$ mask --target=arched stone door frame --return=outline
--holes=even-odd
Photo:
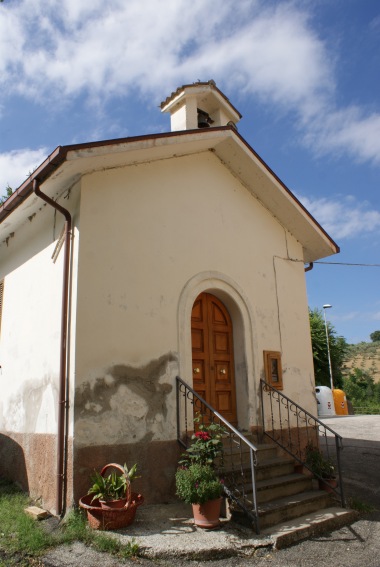
[[[236,392],[238,427],[243,430],[248,430],[253,426],[257,426],[258,406],[257,390],[260,373],[260,367],[255,349],[257,342],[253,312],[248,299],[238,284],[231,278],[219,272],[202,272],[191,278],[185,285],[180,296],[178,308],[178,327],[179,367],[180,377],[192,386],[192,355],[191,332],[191,314],[194,303],[199,294],[205,292],[215,295],[226,306],[232,319],[234,338],[234,353]]]

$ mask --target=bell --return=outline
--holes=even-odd
[[[210,127],[210,123],[212,122],[207,112],[198,109],[198,128],[208,128]]]

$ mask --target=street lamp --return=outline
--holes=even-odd
[[[323,304],[324,314],[325,328],[326,334],[327,348],[328,358],[330,377],[331,391],[333,391],[334,387],[333,382],[333,378],[331,360],[330,350],[329,341],[328,327],[326,317],[326,309],[331,308],[333,306],[329,304],[325,304],[324,306]]]

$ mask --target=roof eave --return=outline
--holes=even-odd
[[[33,181],[37,178],[41,184],[44,181],[62,164],[66,157],[67,153],[65,147],[58,146],[42,163],[10,196],[0,207],[0,223],[16,209],[33,191]]]
[[[13,194],[5,202],[0,208],[0,223],[14,211],[33,191],[33,182],[36,178],[40,184],[49,179],[54,173],[67,159],[72,160],[80,159],[87,156],[108,155],[107,147],[114,146],[119,152],[121,146],[138,151],[142,150],[162,148],[182,142],[184,155],[188,145],[192,144],[193,148],[202,141],[205,150],[213,148],[217,156],[237,176],[241,175],[242,165],[245,165],[245,185],[249,187],[251,191],[262,203],[286,227],[286,219],[290,219],[294,206],[298,214],[293,222],[306,227],[307,237],[304,242],[299,238],[304,250],[304,262],[311,262],[339,252],[339,247],[310,213],[288,188],[236,130],[230,126],[223,126],[214,128],[180,131],[71,145],[57,147],[49,156]],[[255,185],[251,175],[256,171],[254,164],[262,171],[261,178],[267,184],[268,196],[263,188],[260,194],[258,184]],[[270,205],[274,195],[277,195],[277,212],[272,210]],[[237,144],[240,150],[235,158]],[[288,209],[287,216],[283,211],[284,207]],[[169,157],[173,152],[167,151]],[[94,152],[98,147],[99,153]],[[235,151],[231,151],[232,145]]]

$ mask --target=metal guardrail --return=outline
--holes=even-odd
[[[213,408],[183,380],[177,376],[176,381],[177,411],[177,440],[184,449],[188,448],[197,425],[215,423],[221,425],[226,431],[223,441],[224,447],[223,462],[216,463],[219,473],[223,476],[225,493],[250,519],[257,533],[260,531],[256,481],[257,455],[258,448]],[[312,470],[306,461],[305,446],[309,443],[319,446],[326,458],[333,462],[338,474],[338,486],[331,489],[339,498],[343,507],[345,506],[340,458],[340,453],[343,447],[342,437],[320,420],[269,384],[261,379],[260,386],[261,409],[263,433],[306,468]],[[322,483],[326,483],[326,479],[312,471]]]
[[[354,415],[380,415],[380,413],[379,408],[375,409],[367,406],[353,406]]]
[[[176,380],[177,410],[177,440],[185,450],[190,444],[192,435],[195,429],[194,420],[196,415],[198,424],[218,423],[226,430],[223,440],[224,449],[223,462],[215,463],[224,479],[224,490],[226,494],[251,519],[257,533],[259,533],[259,521],[256,486],[257,447],[247,439],[220,414],[215,410],[185,382],[177,375]]]
[[[340,454],[343,447],[343,438],[329,427],[278,390],[263,380],[260,380],[260,391],[263,426],[263,432],[267,436],[307,469],[311,470],[316,478],[326,485],[326,478],[315,473],[306,462],[306,448],[307,443],[317,445],[325,457],[334,464],[338,476],[338,486],[331,489],[339,498],[343,507],[345,507],[345,500],[343,488]],[[334,439],[333,443],[328,442]]]

